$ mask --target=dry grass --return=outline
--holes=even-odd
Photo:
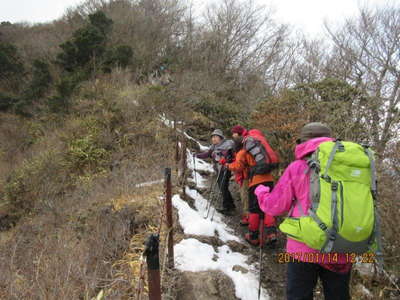
[[[31,219],[26,219],[11,231],[1,235],[2,241],[1,246],[0,266],[3,271],[1,275],[0,295],[5,299],[34,299],[38,297],[46,299],[89,299],[101,292],[113,299],[130,299],[135,293],[139,271],[139,261],[143,248],[143,242],[149,233],[156,232],[161,212],[160,202],[159,198],[162,194],[162,184],[153,186],[137,189],[130,195],[116,196],[107,201],[102,201],[88,210],[81,210],[80,214],[67,216],[70,220],[56,220],[52,214],[36,216]],[[161,233],[161,241],[165,241],[165,226]]]
[[[113,205],[116,210],[123,208],[130,207],[135,213],[135,223],[139,222],[139,226],[132,237],[128,248],[125,252],[121,259],[117,260],[112,267],[114,271],[113,284],[108,288],[102,291],[103,297],[115,297],[122,294],[121,299],[131,299],[136,296],[137,288],[139,285],[141,266],[146,273],[146,264],[142,261],[141,257],[144,250],[144,242],[151,233],[157,233],[160,229],[160,258],[161,270],[160,270],[163,288],[163,296],[173,294],[174,274],[166,265],[166,249],[165,249],[168,231],[165,225],[165,215],[163,219],[164,222],[160,228],[160,222],[162,218],[163,210],[163,188],[161,183],[150,187],[139,188],[133,196],[122,196],[113,200]],[[141,292],[142,299],[147,298],[147,280],[142,281],[143,289]]]
[[[124,74],[116,74],[111,77],[87,82],[75,100],[74,111],[69,115],[57,118],[50,115],[31,122],[8,115],[0,115],[0,136],[9,142],[1,145],[0,168],[0,226],[2,231],[12,227],[12,223],[2,224],[11,217],[17,216],[15,228],[0,233],[0,299],[91,299],[102,291],[113,299],[127,299],[133,295],[138,269],[138,259],[142,251],[144,238],[157,224],[160,212],[159,198],[163,184],[139,189],[135,188],[136,184],[162,178],[163,166],[172,166],[173,133],[158,121],[159,111],[147,95],[148,87],[138,87],[130,82]],[[34,144],[18,148],[22,141],[30,141]]]
[[[122,258],[114,263],[113,267],[116,271],[115,284],[103,293],[110,296],[122,290],[127,297],[133,297],[136,293],[135,289],[138,285],[138,281],[140,277],[141,257],[144,250],[144,242],[149,234],[157,232],[158,228],[158,221],[161,214],[161,210],[159,198],[162,193],[160,186],[150,186],[152,187],[139,188],[137,192],[132,196],[123,196],[113,200],[114,207],[118,210],[124,207],[131,207],[135,213],[135,219],[142,225],[135,232],[130,241],[129,247],[125,252]]]

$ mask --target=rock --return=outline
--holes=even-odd
[[[359,283],[358,283],[355,288],[355,293],[364,299],[373,299],[373,295],[363,284]]]
[[[240,272],[244,274],[248,273],[248,269],[245,268],[239,265],[234,265],[236,266],[233,266],[232,270],[236,272]]]
[[[235,288],[231,279],[223,273],[219,271],[205,271],[201,272],[180,272],[177,289],[178,293],[176,299],[179,300],[193,300],[197,299],[218,300],[236,300],[235,293]]]
[[[191,189],[197,189],[195,182],[191,181],[189,181],[186,183],[187,187],[189,187]]]
[[[364,263],[358,262],[355,264],[355,268],[358,272],[361,278],[368,280],[372,279],[373,278],[375,273],[374,266],[372,263]]]
[[[233,252],[241,252],[241,253],[245,251],[248,247],[248,246],[242,243],[235,241],[228,241],[226,244],[231,248]]]
[[[205,170],[197,170],[199,169],[195,170],[202,176],[207,177],[212,175],[213,173],[209,171]]]

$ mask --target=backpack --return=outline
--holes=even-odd
[[[251,178],[255,175],[262,174],[268,174],[273,170],[279,167],[279,160],[278,156],[270,146],[262,132],[256,129],[251,129],[248,133],[243,142],[245,150],[252,155],[256,162],[255,166],[250,167],[249,177]]]
[[[321,143],[318,148],[307,161],[310,175],[310,198],[312,205],[306,216],[300,202],[296,203],[291,209],[288,216],[280,226],[280,230],[288,235],[288,237],[304,243],[311,248],[316,249],[324,253],[332,252],[361,254],[373,249],[380,253],[380,244],[379,221],[375,205],[377,193],[377,187],[374,154],[368,147],[351,142],[344,142],[338,140]],[[290,217],[295,205],[297,205],[302,216],[298,218]]]

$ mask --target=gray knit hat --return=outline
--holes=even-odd
[[[223,134],[222,130],[218,129],[216,129],[212,132],[211,137],[215,135],[216,135],[222,138],[222,139],[226,139],[225,138]]]
[[[319,137],[331,137],[332,133],[330,128],[325,124],[318,122],[314,122],[306,125],[301,129],[300,136],[300,142],[304,142],[311,139]]]

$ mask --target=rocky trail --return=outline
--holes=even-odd
[[[173,204],[177,212],[178,232],[178,240],[174,247],[175,255],[175,266],[181,273],[177,289],[177,299],[189,300],[198,299],[209,299],[213,300],[226,299],[234,299],[251,300],[258,299],[258,289],[260,273],[259,256],[259,247],[250,246],[243,238],[248,228],[239,225],[242,206],[236,184],[229,184],[237,209],[235,216],[225,216],[218,213],[214,208],[219,207],[219,200],[212,202],[209,215],[206,219],[210,196],[210,186],[215,179],[215,173],[211,165],[205,161],[194,157],[188,149],[187,163],[190,174],[184,197],[178,194],[173,197]],[[260,299],[286,299],[285,292],[286,267],[281,255],[285,252],[286,237],[278,231],[278,242],[273,249],[264,246],[261,273],[261,281],[262,287]],[[370,278],[373,273],[373,265],[356,263],[355,268],[359,277]],[[371,292],[361,283],[357,283],[352,293],[361,299],[371,299]],[[314,299],[323,299],[322,284],[318,283],[315,290]]]
[[[176,290],[176,299],[190,300],[197,299],[208,299],[212,300],[229,299],[253,300],[258,298],[259,282],[261,277],[261,292],[260,299],[286,299],[285,291],[286,267],[283,260],[285,249],[286,237],[278,231],[278,241],[274,248],[264,247],[263,252],[261,269],[259,261],[260,248],[249,245],[243,238],[248,228],[239,225],[242,207],[237,184],[230,184],[230,189],[235,201],[236,211],[235,216],[225,216],[215,211],[221,204],[220,199],[209,202],[212,197],[210,187],[216,179],[216,175],[212,165],[204,160],[196,158],[188,148],[187,157],[188,178],[184,193],[174,195],[172,200],[176,215],[177,223],[175,244],[174,248],[175,266],[179,273]],[[358,276],[369,279],[373,273],[373,264],[362,264],[357,262],[354,267]],[[358,282],[353,290],[354,295],[363,299],[371,299],[371,293],[362,283]],[[185,132],[181,131],[186,138],[194,142],[202,152],[209,149]],[[323,299],[322,285],[318,282],[314,295],[314,299]],[[159,116],[161,120],[168,127],[173,128],[174,123],[163,116]]]
[[[177,212],[178,222],[182,232],[182,239],[174,246],[176,268],[183,272],[178,294],[178,299],[258,299],[258,292],[260,271],[259,260],[259,248],[250,246],[243,238],[246,228],[239,225],[241,204],[239,200],[238,192],[231,183],[232,192],[235,197],[237,209],[237,214],[231,217],[227,217],[220,214],[215,210],[219,200],[212,202],[207,218],[207,209],[209,204],[210,186],[215,179],[215,174],[211,164],[193,157],[192,153],[188,150],[187,161],[190,172],[189,185],[185,190],[185,196],[177,195],[173,196],[173,204]],[[262,286],[260,299],[284,299],[284,265],[278,263],[277,257],[279,252],[283,251],[284,237],[280,236],[279,244],[273,249],[264,248],[261,274]]]

